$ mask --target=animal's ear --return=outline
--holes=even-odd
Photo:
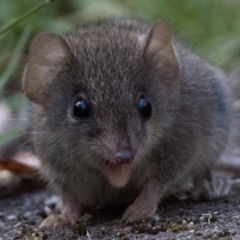
[[[152,61],[156,64],[159,64],[160,67],[165,68],[162,70],[167,70],[168,74],[171,74],[171,77],[177,77],[179,74],[179,65],[176,56],[174,48],[172,44],[172,37],[171,32],[168,25],[165,21],[160,20],[155,23],[146,39],[146,42],[145,47],[143,53],[143,58],[147,61]]]
[[[68,44],[62,37],[55,34],[49,33],[41,33],[35,37],[32,42],[30,48],[28,62],[25,71],[23,79],[23,91],[26,96],[32,101],[38,104],[44,104],[46,91],[49,85],[59,72],[62,68],[66,67],[67,63],[71,57],[71,52]]]

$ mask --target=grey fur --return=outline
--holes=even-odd
[[[108,203],[119,204],[131,202],[137,198],[148,179],[155,178],[161,187],[161,198],[165,196],[170,190],[181,187],[190,177],[196,177],[202,174],[216,163],[225,147],[227,140],[230,118],[228,98],[228,88],[225,82],[225,75],[217,69],[209,65],[194,54],[182,46],[176,39],[172,41],[180,71],[179,76],[172,76],[172,71],[163,59],[153,56],[143,57],[146,40],[152,28],[145,24],[132,21],[111,21],[84,27],[64,37],[71,52],[65,61],[59,60],[57,72],[51,71],[51,79],[41,97],[41,103],[36,102],[32,104],[31,113],[32,117],[31,122],[35,150],[43,165],[42,171],[45,176],[65,194],[74,196],[82,206],[90,206],[103,205]],[[116,153],[122,149],[129,149],[134,155],[131,174],[128,183],[122,188],[117,188],[111,185],[102,170],[104,160],[112,161]],[[86,119],[77,120],[72,117],[71,110],[73,103],[77,96],[83,96],[91,108],[90,117]],[[137,108],[138,97],[142,94],[151,102],[153,111],[152,117],[146,121],[141,121]]]

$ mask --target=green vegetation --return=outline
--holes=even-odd
[[[157,19],[166,19],[170,24],[174,33],[182,42],[208,61],[228,72],[230,71],[240,63],[240,1],[236,0],[129,0],[68,0],[63,1],[57,0],[53,1],[47,0],[21,0],[17,1],[11,0],[0,0],[0,101],[6,101],[14,110],[19,111],[25,104],[25,99],[19,91],[13,94],[13,89],[20,89],[20,84],[23,71],[27,56],[28,46],[33,36],[40,32],[45,31],[60,33],[70,30],[80,23],[95,20],[112,17],[130,18],[143,18],[150,22],[154,22]]]

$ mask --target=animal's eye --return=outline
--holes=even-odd
[[[78,98],[76,102],[74,103],[72,112],[74,117],[79,118],[85,118],[89,117],[89,107],[86,102],[83,98]]]
[[[150,102],[147,101],[144,96],[140,96],[138,104],[138,110],[142,119],[145,120],[149,119],[151,117],[152,113],[152,108]]]

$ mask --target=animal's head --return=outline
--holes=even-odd
[[[172,43],[171,33],[166,23],[159,20],[153,27],[144,33],[135,29],[131,30],[129,26],[124,27],[106,25],[93,26],[80,30],[65,38],[51,33],[42,33],[35,37],[30,47],[29,60],[25,72],[23,83],[23,90],[25,94],[44,115],[46,124],[50,126],[52,137],[56,136],[55,142],[64,140],[64,147],[69,153],[68,161],[76,165],[80,161],[102,170],[111,183],[117,187],[123,187],[128,181],[131,174],[131,168],[143,159],[160,140],[171,120],[174,96],[177,92],[179,68]]]

